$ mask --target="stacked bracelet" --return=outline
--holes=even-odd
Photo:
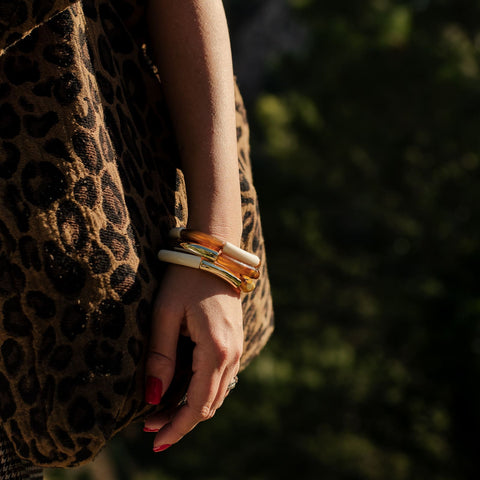
[[[173,250],[159,250],[158,257],[161,261],[185,266],[206,271],[219,277],[230,284],[236,291],[249,292],[254,290],[256,281],[260,275],[259,269],[260,261],[258,257],[228,242],[223,241],[211,235],[192,230],[180,228],[175,228],[170,231],[170,236],[176,243]]]
[[[222,254],[215,250],[209,248],[202,245],[188,242],[181,242],[176,249],[199,256],[230,270],[242,275],[255,279],[259,278],[260,273],[258,269],[226,255]]]
[[[256,268],[260,265],[260,260],[257,256],[242,249],[228,242],[219,239],[211,235],[196,231],[179,227],[181,228],[174,228],[170,230],[170,235],[173,239],[201,244],[212,249],[252,266]]]

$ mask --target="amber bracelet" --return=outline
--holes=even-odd
[[[170,236],[180,242],[186,242],[200,245],[216,251],[221,255],[224,254],[224,255],[257,269],[260,265],[260,261],[259,257],[236,246],[226,241],[221,240],[214,236],[194,230],[183,228],[174,228],[170,230]]]
[[[187,253],[177,252],[179,251],[161,250],[158,253],[159,260],[165,262],[202,270],[210,273],[222,279],[228,283],[237,291],[241,291],[247,293],[253,291],[255,287],[255,283],[251,278],[243,276],[239,277],[226,269],[219,266],[199,256]]]
[[[181,242],[176,250],[190,253],[203,258],[211,262],[227,269],[238,276],[245,276],[254,279],[258,279],[260,275],[260,271],[258,269],[237,260],[226,255],[222,254],[217,251],[198,244],[187,242]]]

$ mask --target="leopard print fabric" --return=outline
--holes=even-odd
[[[18,456],[41,466],[74,466],[90,460],[118,430],[152,410],[144,404],[144,360],[150,324],[151,304],[165,267],[156,260],[156,251],[166,246],[169,227],[185,224],[188,216],[185,189],[175,142],[159,81],[141,48],[143,9],[141,0],[33,0],[2,0],[0,7],[0,416],[2,425]],[[250,169],[247,120],[241,99],[237,92],[238,148],[244,222],[242,245],[262,258],[262,277],[254,293],[243,298],[245,341],[242,369],[259,352],[272,332],[272,307],[257,200]],[[187,341],[180,344],[179,369],[162,409],[175,404],[188,382],[190,346]]]

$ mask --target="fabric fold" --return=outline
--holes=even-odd
[[[23,0],[2,0],[0,4],[0,56],[4,54],[7,49],[29,34],[36,28],[73,4],[79,2],[79,0],[33,0],[29,1]]]

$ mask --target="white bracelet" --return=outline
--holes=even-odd
[[[211,273],[227,282],[238,291],[240,290],[246,292],[253,291],[255,284],[247,279],[240,279],[227,270],[220,267],[198,256],[180,252],[167,250],[160,250],[158,253],[159,260],[168,263],[184,266],[191,268],[198,269]]]
[[[200,269],[202,258],[197,256],[185,253],[167,250],[160,250],[158,253],[158,259],[164,262],[175,264],[195,269]]]

